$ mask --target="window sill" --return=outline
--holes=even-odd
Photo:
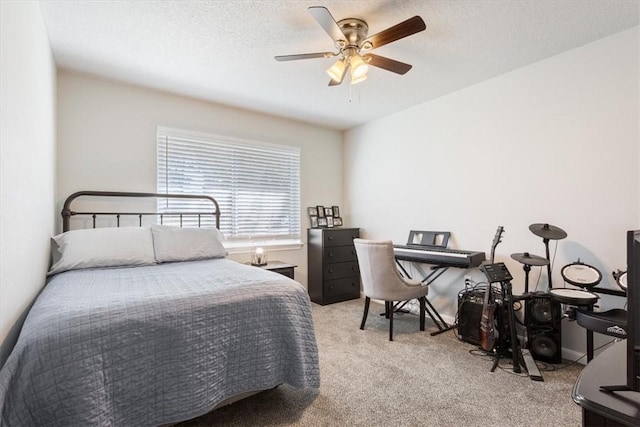
[[[284,251],[301,249],[303,245],[302,241],[298,240],[285,240],[287,241],[257,242],[223,242],[225,248],[229,254],[234,254],[251,253],[257,246],[264,248],[268,251]]]

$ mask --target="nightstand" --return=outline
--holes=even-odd
[[[263,269],[272,271],[283,275],[292,279],[294,279],[294,268],[298,266],[280,261],[269,261],[266,265],[262,266],[256,266]]]

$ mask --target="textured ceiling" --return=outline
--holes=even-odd
[[[640,24],[640,1],[593,0],[506,0],[306,1],[55,1],[40,2],[56,62],[59,67],[248,109],[296,119],[337,129],[348,129],[373,119],[405,109]],[[332,41],[306,9],[314,5],[327,7],[336,20],[350,17],[366,20],[370,36],[415,15],[420,15],[426,23],[425,31],[376,49],[374,53],[412,64],[414,68],[403,76],[372,67],[366,82],[351,86],[346,82],[337,87],[329,87],[325,70],[336,60],[323,58],[276,63],[273,56],[334,50]]]

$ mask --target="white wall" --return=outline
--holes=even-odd
[[[363,227],[365,237],[387,238],[404,244],[410,230],[450,230],[454,237],[449,247],[489,252],[497,225],[503,225],[507,232],[497,250],[497,261],[505,261],[515,277],[514,288],[517,294],[524,289],[524,273],[521,265],[509,258],[512,253],[527,252],[544,256],[544,243],[527,229],[531,223],[549,223],[560,227],[568,233],[568,239],[559,241],[552,279],[554,286],[562,285],[561,267],[578,259],[599,269],[604,275],[603,285],[615,288],[610,272],[626,267],[625,230],[640,227],[639,160],[639,31],[636,27],[413,108],[369,123],[345,133],[345,206],[352,224]],[[451,319],[457,308],[456,295],[463,287],[463,270],[450,270],[430,288],[430,300]],[[563,346],[584,353],[584,329],[563,323]],[[602,308],[620,306],[620,298],[605,297]],[[484,279],[478,270],[473,275],[477,281]],[[533,291],[538,274],[532,270]],[[543,273],[541,291],[547,288]]]
[[[306,206],[325,205],[342,205],[342,153],[342,132],[293,121],[205,102],[70,72],[59,71],[58,78],[58,181],[56,197],[59,211],[64,200],[71,193],[81,190],[140,191],[156,192],[156,126],[162,126],[221,135],[250,140],[297,146],[301,148],[301,210],[304,242],[308,225]],[[270,252],[269,259],[295,263],[298,267],[295,271],[296,279],[306,285],[307,277],[306,246],[299,250]],[[231,257],[241,261],[250,260],[249,254],[238,254]]]
[[[0,2],[0,69],[0,255],[0,367],[15,342],[21,318],[43,285],[49,261],[49,239],[54,229],[55,149],[55,68],[38,2]]]

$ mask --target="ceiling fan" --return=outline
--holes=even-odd
[[[275,56],[276,61],[286,61],[304,59],[340,57],[327,71],[331,79],[328,86],[335,86],[341,84],[347,72],[350,71],[350,81],[352,85],[367,79],[368,65],[378,67],[399,74],[404,74],[411,69],[411,65],[385,57],[368,53],[371,50],[417,33],[426,29],[426,25],[420,16],[415,16],[367,38],[368,26],[366,22],[360,19],[352,18],[347,18],[336,22],[327,8],[320,6],[313,6],[308,8],[310,13],[335,43],[338,52],[325,52],[291,55]]]

